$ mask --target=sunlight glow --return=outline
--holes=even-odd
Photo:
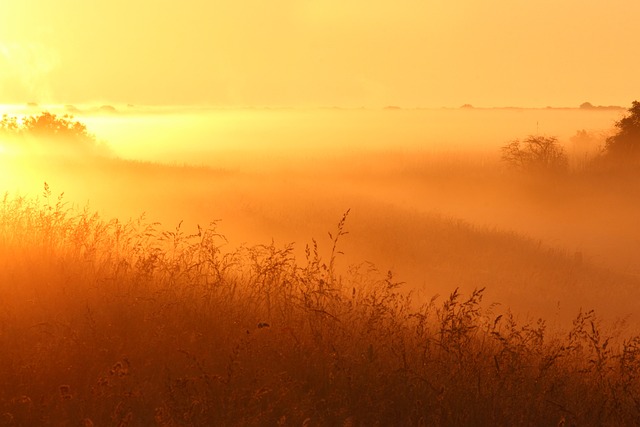
[[[640,367],[640,102],[636,101],[640,55],[635,54],[640,1],[552,0],[412,0],[156,1],[0,0],[0,419],[10,425],[210,425],[637,425]]]
[[[363,0],[326,2],[286,1],[268,5],[260,2],[194,2],[150,8],[147,1],[129,3],[119,0],[97,4],[63,0],[57,2],[5,0],[0,3],[0,70],[1,102],[44,102],[77,103],[98,101],[159,105],[176,104],[234,106],[308,106],[380,107],[391,104],[406,107],[456,107],[466,103],[484,107],[519,106],[527,107],[576,106],[587,100],[603,105],[627,105],[640,61],[626,46],[635,39],[640,2],[586,2],[577,0],[530,2],[424,1],[406,0],[367,2]],[[601,78],[616,69],[616,81]],[[83,18],[69,20],[70,14]]]

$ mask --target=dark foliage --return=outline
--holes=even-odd
[[[75,151],[95,151],[99,146],[95,136],[88,131],[86,125],[76,120],[70,115],[59,116],[49,112],[43,112],[39,115],[25,117],[21,119],[4,114],[0,120],[0,135],[18,144],[23,144],[27,142],[34,142],[41,146],[49,148],[71,148]]]
[[[640,164],[640,102],[633,100],[632,107],[628,109],[629,114],[624,117],[616,123],[617,133],[606,140],[605,149],[605,156],[610,159],[620,163],[624,163],[638,165]]]
[[[515,140],[502,147],[502,160],[513,168],[525,171],[534,172],[565,172],[568,167],[568,159],[564,148],[560,146],[556,137],[536,136],[530,136],[522,141]]]

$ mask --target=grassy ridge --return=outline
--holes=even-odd
[[[172,426],[195,425],[363,425],[552,425],[562,422],[581,425],[632,425],[640,416],[640,337],[617,339],[608,334],[592,311],[578,313],[571,329],[558,335],[549,333],[544,322],[518,323],[513,315],[482,304],[483,289],[463,296],[456,290],[446,298],[419,303],[389,274],[381,274],[369,265],[354,266],[345,274],[338,274],[340,241],[345,232],[346,214],[332,234],[326,260],[314,241],[306,248],[304,259],[296,259],[292,246],[259,245],[228,251],[214,224],[188,233],[179,226],[169,231],[142,218],[128,222],[106,221],[90,210],[71,209],[47,188],[40,199],[4,196],[0,209],[0,342],[2,362],[0,366],[0,425],[147,425]]]

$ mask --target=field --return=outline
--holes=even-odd
[[[577,166],[584,151],[571,151],[570,136],[583,127],[594,132],[621,112],[505,111],[493,117],[490,111],[463,112],[465,119],[440,112],[441,125],[425,126],[420,112],[387,111],[377,117],[344,118],[357,112],[324,111],[313,124],[284,115],[255,124],[272,145],[257,146],[256,136],[241,134],[246,118],[225,128],[226,140],[213,148],[201,139],[177,149],[146,136],[133,146],[109,131],[104,116],[87,117],[86,122],[105,133],[116,157],[55,156],[50,153],[5,154],[2,165],[7,192],[0,206],[0,344],[3,349],[0,370],[0,425],[222,425],[372,426],[388,425],[634,425],[640,417],[640,343],[638,309],[640,281],[638,177],[596,172],[576,167],[563,176],[534,176],[509,172],[499,160],[499,145],[522,136],[516,117],[530,125],[534,116],[562,139]],[[472,131],[489,120],[506,125],[485,133]],[[299,130],[282,134],[283,144],[273,142],[283,122]],[[202,135],[197,128],[164,137]]]

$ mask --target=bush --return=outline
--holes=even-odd
[[[39,115],[26,117],[21,119],[4,114],[0,120],[0,136],[5,140],[24,147],[28,143],[35,143],[39,148],[52,149],[63,149],[74,152],[83,152],[100,150],[104,151],[104,147],[99,144],[95,136],[91,134],[83,123],[76,121],[69,115],[58,116],[49,112],[43,112]]]
[[[529,136],[523,141],[515,140],[502,147],[502,161],[515,169],[533,172],[565,172],[568,167],[568,159],[564,148],[560,146],[556,137],[534,136]]]

